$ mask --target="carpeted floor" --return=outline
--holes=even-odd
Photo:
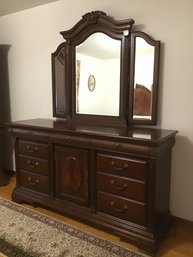
[[[144,256],[130,250],[88,233],[62,222],[36,212],[27,208],[4,199],[0,198],[0,252],[9,257],[92,257],[142,257]]]

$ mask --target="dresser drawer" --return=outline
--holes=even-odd
[[[98,192],[97,197],[97,210],[101,212],[106,213],[119,218],[125,220],[141,225],[145,225],[146,223],[146,205],[143,203],[136,202],[127,200],[127,199],[119,197],[109,194],[101,192]]]
[[[37,191],[48,194],[49,192],[49,181],[47,177],[39,176],[39,175],[28,172],[22,172],[24,171],[20,172],[20,186],[21,186]]]
[[[40,174],[40,175],[44,175],[48,176],[49,166],[49,162],[46,160],[42,159],[34,158],[27,156],[20,155],[19,158],[19,168],[20,170],[29,171]]]
[[[108,155],[98,154],[97,159],[97,169],[98,171],[107,173],[116,174],[122,176],[130,177],[136,179],[146,180],[147,176],[147,162],[140,160],[134,159],[124,158],[117,156]]]
[[[43,158],[47,159],[49,151],[48,146],[49,145],[45,144],[34,142],[19,140],[18,145],[18,149],[19,153],[26,155],[35,156],[33,157]]]
[[[105,192],[114,194],[128,198],[130,198],[136,200],[145,202],[146,200],[146,183],[143,181],[135,181],[124,178],[122,178],[115,176],[98,173],[97,178],[97,189]]]
[[[140,155],[143,156],[148,156],[148,146],[144,146],[135,144],[124,143],[122,142],[110,140],[95,139],[91,139],[91,147],[98,149],[104,149],[112,151],[129,153],[134,154]]]

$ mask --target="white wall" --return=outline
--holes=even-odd
[[[79,99],[79,113],[106,115],[119,116],[119,87],[117,87],[120,81],[120,72],[115,72],[120,70],[120,59],[112,59],[104,60],[100,58],[96,58],[88,55],[81,54],[77,54],[77,59],[80,60],[80,68]],[[95,90],[91,92],[88,88],[88,77],[92,74],[95,78],[96,85]],[[108,96],[108,98],[104,98],[103,96]]]
[[[74,0],[68,1],[62,0],[57,2],[25,11],[6,16],[0,18],[0,43],[12,44],[9,56],[10,87],[11,97],[12,120],[25,119],[39,117],[52,117],[51,84],[51,72],[50,55],[63,40],[58,32],[71,28],[81,17],[85,13],[92,10],[102,10],[118,19],[132,18],[136,19],[137,29],[147,32],[155,38],[162,40],[161,68],[160,77],[159,104],[159,126],[163,128],[179,130],[176,144],[173,151],[172,171],[171,182],[171,210],[172,214],[186,219],[193,220],[193,206],[192,202],[193,192],[193,93],[193,35],[192,31],[193,25],[193,15],[192,17],[193,4],[193,0],[121,0],[117,1],[105,0],[82,0],[78,1]]]

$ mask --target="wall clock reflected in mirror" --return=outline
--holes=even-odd
[[[88,88],[90,91],[94,91],[96,85],[96,81],[94,75],[90,75],[88,78]]]

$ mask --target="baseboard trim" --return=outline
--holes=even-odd
[[[15,171],[10,169],[6,169],[2,168],[2,170],[5,176],[11,176],[15,175]]]
[[[11,176],[8,176],[3,169],[0,168],[0,186],[5,186],[9,184],[9,181]]]
[[[180,217],[174,216],[173,215],[174,222],[180,224],[189,225],[193,227],[193,221],[192,220],[188,220]]]
[[[0,186],[5,186],[9,184],[10,178],[14,175],[14,171],[8,169],[4,169],[0,168]]]

